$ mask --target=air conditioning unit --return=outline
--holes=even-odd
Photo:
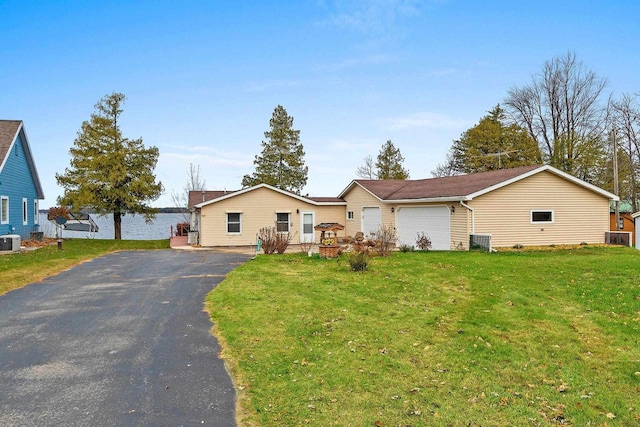
[[[21,240],[19,235],[12,234],[10,235],[4,235],[0,236],[0,252],[5,251],[9,251],[16,252],[20,250],[20,244]]]

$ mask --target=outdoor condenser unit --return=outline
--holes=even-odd
[[[0,251],[20,251],[20,235],[11,235],[4,235],[0,236]]]

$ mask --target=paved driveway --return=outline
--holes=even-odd
[[[205,295],[234,267],[248,259],[245,255],[163,250],[121,252],[101,257],[41,282],[0,296],[0,426],[104,426],[129,425],[170,426],[191,425],[234,426],[235,389],[223,364],[217,356],[220,347],[210,333],[211,325],[207,314],[202,311]]]

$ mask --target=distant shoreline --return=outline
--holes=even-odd
[[[158,213],[189,213],[189,210],[187,208],[173,207],[163,207],[159,208],[156,209],[158,209]],[[41,209],[40,208],[39,213],[43,214],[47,214],[49,211],[49,209]],[[89,209],[82,211],[88,214],[95,214],[95,211],[94,211],[90,209]]]

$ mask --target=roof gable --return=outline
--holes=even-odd
[[[2,170],[7,160],[8,155],[10,152],[13,145],[17,138],[22,122],[13,120],[0,120],[0,171]]]
[[[616,196],[548,165],[534,165],[472,174],[416,180],[354,180],[338,197],[343,197],[356,185],[361,187],[383,202],[393,202],[398,203],[416,201],[461,201],[470,200],[474,198],[541,172],[548,171],[612,200],[618,200]]]
[[[214,191],[209,191],[205,192],[205,198],[208,193],[212,198],[202,202],[197,202],[190,206],[197,208],[201,208],[210,204],[218,202],[250,192],[262,188],[264,188],[313,205],[346,205],[345,201],[339,198],[325,197],[306,197],[277,188],[267,184],[262,183],[254,186],[235,191],[228,192]],[[202,195],[202,192],[190,192],[190,203],[192,198],[192,193],[196,193],[193,199],[197,198],[198,194]]]
[[[39,199],[44,199],[44,193],[40,181],[24,127],[23,122],[18,120],[0,120],[0,173],[9,159],[9,155],[15,143],[19,140],[22,142],[22,146],[31,175],[33,179],[34,185]]]
[[[229,190],[207,190],[205,191],[193,190],[189,191],[188,198],[188,208],[194,207],[195,205],[210,201],[219,198],[228,194],[236,192],[238,190],[227,191]]]

